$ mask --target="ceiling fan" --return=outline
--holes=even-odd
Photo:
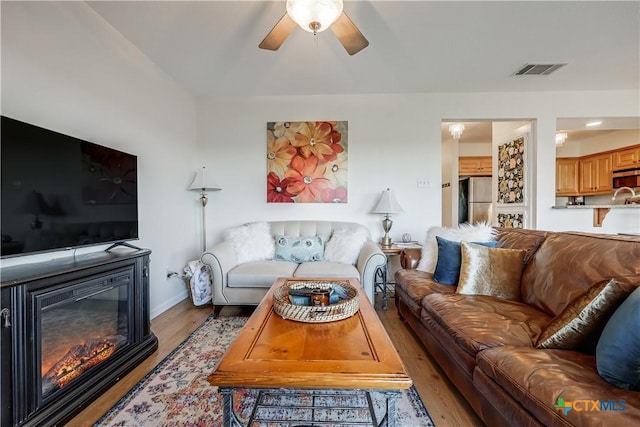
[[[353,55],[369,45],[367,40],[343,10],[343,0],[286,0],[286,12],[259,45],[260,49],[277,50],[291,33],[297,24],[306,31],[316,34],[330,28],[334,34],[349,54]]]

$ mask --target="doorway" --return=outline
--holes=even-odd
[[[530,151],[535,141],[535,121],[529,119],[497,120],[488,119],[470,120],[443,119],[441,123],[442,155],[442,225],[446,227],[455,227],[465,222],[473,223],[473,218],[469,219],[469,188],[473,181],[484,181],[482,186],[490,186],[489,196],[486,192],[482,199],[472,201],[486,204],[483,208],[486,213],[484,217],[490,225],[498,225],[499,210],[512,210],[516,206],[499,205],[495,203],[498,199],[498,147],[511,139],[523,136],[527,139],[526,151]],[[517,206],[517,210],[527,221],[521,221],[520,226],[524,224],[532,227],[534,220],[532,214],[531,191],[533,163],[525,151],[524,156],[526,163],[524,168],[526,175],[525,201]],[[461,133],[455,133],[450,127],[457,124],[463,125]]]

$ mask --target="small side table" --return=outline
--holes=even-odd
[[[382,308],[386,310],[388,307],[388,287],[389,283],[387,279],[388,271],[389,257],[401,255],[405,249],[410,248],[419,247],[417,243],[414,245],[398,245],[394,244],[391,246],[385,246],[379,245],[382,251],[387,258],[387,263],[376,270],[375,284],[375,288],[381,291],[383,299]]]

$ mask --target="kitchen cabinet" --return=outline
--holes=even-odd
[[[463,157],[459,157],[458,162],[458,176],[492,176],[492,172],[493,160],[491,156],[465,156]]]
[[[626,169],[636,167],[640,167],[640,145],[618,150],[613,153],[613,170]]]
[[[579,195],[579,158],[556,158],[556,196],[574,196]]]
[[[612,153],[599,154],[581,157],[579,161],[579,193],[582,195],[590,195],[608,193],[612,192]]]
[[[612,171],[621,170],[635,167],[640,168],[640,144],[615,150],[578,157],[556,158],[556,196],[572,196],[604,194],[613,192],[612,181]]]

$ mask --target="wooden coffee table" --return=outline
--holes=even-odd
[[[370,391],[382,391],[386,397],[386,414],[379,423],[372,414],[375,425],[395,426],[395,400],[402,390],[413,385],[400,358],[371,304],[356,279],[321,279],[281,278],[276,281],[225,354],[216,369],[207,379],[213,385],[218,386],[223,397],[224,426],[242,426],[233,409],[233,391],[240,388],[253,389],[310,389],[365,390],[371,404]],[[284,319],[273,311],[273,291],[288,281],[345,281],[358,290],[359,311],[351,317],[343,320],[324,323],[307,323]]]

